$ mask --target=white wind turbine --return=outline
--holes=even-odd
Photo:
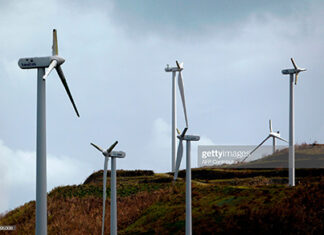
[[[263,144],[270,138],[272,138],[273,142],[273,154],[275,153],[276,149],[275,144],[276,138],[283,141],[288,143],[288,141],[280,137],[280,133],[279,131],[275,132],[273,132],[272,126],[272,122],[273,121],[269,120],[269,128],[270,132],[268,136],[255,148],[241,161],[243,162],[254,152]]]
[[[37,69],[38,73],[37,78],[37,140],[36,149],[37,147],[36,156],[37,160],[36,167],[36,235],[47,235],[47,198],[46,155],[46,93],[45,87],[46,79],[51,71],[55,68],[71,101],[77,116],[79,116],[79,114],[69,89],[64,75],[61,66],[65,61],[63,58],[58,56],[58,50],[56,30],[54,28],[53,33],[53,37],[52,56],[42,57],[32,57],[19,59],[18,64],[21,69]],[[45,68],[48,68],[47,72],[45,74]]]
[[[166,72],[172,72],[172,112],[171,117],[172,121],[171,132],[171,171],[174,172],[175,170],[175,165],[176,145],[176,72],[178,72],[178,85],[182,102],[183,106],[184,114],[185,116],[186,126],[188,129],[188,124],[186,108],[185,102],[184,89],[183,81],[182,77],[183,63],[178,64],[180,63],[176,60],[177,67],[169,67],[169,64],[165,69]]]
[[[191,141],[199,141],[200,137],[199,136],[191,135],[185,135],[188,129],[186,126],[181,134],[179,130],[178,129],[178,134],[179,142],[177,154],[176,165],[176,167],[174,175],[174,180],[177,180],[179,170],[183,154],[183,140],[187,141],[186,142],[186,225],[185,232],[186,230],[186,235],[191,235],[192,233],[192,217],[191,200],[192,196],[191,195],[191,155],[190,157],[191,149]]]
[[[307,70],[304,68],[299,68],[295,63],[293,59],[294,58],[290,58],[294,68],[292,69],[288,69],[282,70],[282,74],[286,75],[289,74],[290,76],[289,86],[290,90],[289,111],[289,185],[291,186],[295,186],[295,149],[294,144],[295,146],[294,140],[295,142],[294,129],[294,91],[293,87],[294,79],[294,73],[295,75],[295,86],[297,83],[297,81],[299,73]]]
[[[114,147],[118,144],[118,140],[115,143],[110,146],[107,150],[104,150],[100,147],[92,143],[90,144],[93,146],[103,154],[105,158],[104,162],[103,183],[103,206],[102,227],[102,235],[104,234],[105,209],[106,193],[107,170],[108,163],[108,159],[110,156],[111,160],[111,185],[110,183],[111,189],[111,204],[110,209],[111,207],[110,224],[110,234],[113,235],[117,235],[117,202],[116,197],[117,199],[116,186],[116,158],[123,158],[126,156],[125,152],[119,151],[112,151]]]

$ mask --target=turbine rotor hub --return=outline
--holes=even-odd
[[[65,61],[65,59],[59,56],[56,55],[51,57],[53,59],[51,60],[56,60],[57,62],[57,64],[58,66],[64,63]]]

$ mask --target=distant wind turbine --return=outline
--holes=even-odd
[[[191,155],[190,157],[191,151],[191,141],[199,141],[200,137],[199,136],[191,135],[185,135],[188,129],[186,126],[181,134],[179,130],[178,129],[178,134],[179,142],[177,154],[176,167],[174,175],[174,180],[176,181],[177,179],[180,166],[183,154],[183,140],[187,141],[186,142],[186,225],[185,232],[186,230],[186,235],[191,235],[192,233],[192,221],[191,194]]]
[[[169,64],[165,69],[166,72],[172,72],[172,111],[171,118],[172,122],[171,131],[171,171],[174,172],[175,170],[175,165],[176,145],[176,95],[176,72],[178,72],[178,85],[182,102],[183,106],[184,113],[186,125],[187,129],[188,127],[188,122],[186,108],[184,92],[184,88],[182,76],[183,64],[176,61],[177,67],[169,67]]]
[[[299,68],[294,61],[292,57],[291,59],[291,63],[292,62],[294,68],[292,69],[288,69],[282,70],[282,74],[286,75],[290,75],[289,87],[290,91],[289,110],[289,185],[291,186],[295,186],[295,146],[294,140],[295,142],[294,129],[294,89],[293,85],[294,81],[294,74],[295,76],[295,86],[297,83],[297,81],[299,73],[307,70],[304,68]]]
[[[280,137],[280,133],[279,131],[275,132],[273,132],[272,127],[272,122],[273,121],[269,120],[269,126],[270,132],[268,136],[255,148],[241,161],[243,162],[251,155],[263,144],[270,138],[272,138],[273,142],[273,154],[274,154],[276,150],[275,143],[276,138],[283,141],[288,143],[288,141]]]
[[[102,148],[92,143],[90,144],[98,150],[103,154],[105,158],[104,162],[103,183],[103,206],[102,227],[102,235],[104,234],[105,209],[106,193],[107,168],[108,164],[108,159],[110,156],[111,160],[111,193],[111,204],[110,209],[111,207],[110,224],[110,234],[113,235],[117,235],[117,202],[116,197],[117,199],[116,186],[116,158],[124,158],[126,154],[124,152],[120,151],[112,151],[114,148],[118,143],[118,141],[115,142],[115,143],[110,146],[107,150],[103,150]]]
[[[46,173],[46,98],[45,91],[46,79],[51,71],[55,68],[68,95],[78,117],[79,114],[69,89],[64,75],[61,66],[65,61],[63,58],[58,56],[58,48],[56,31],[54,28],[53,33],[53,37],[52,56],[42,57],[32,57],[19,59],[18,64],[21,69],[38,69],[37,82],[37,144],[36,159],[37,157],[36,170],[36,235],[47,235],[47,191],[46,180],[47,182]],[[48,68],[47,72],[45,74],[45,68]]]

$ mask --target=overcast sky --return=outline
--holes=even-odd
[[[282,69],[292,67],[289,57],[293,57],[299,66],[307,68],[307,72],[302,73],[295,90],[296,143],[324,142],[324,127],[322,101],[324,85],[323,57],[324,47],[323,41],[324,35],[323,21],[324,5],[322,1],[232,1],[170,1],[133,1],[78,1],[48,0],[10,1],[0,0],[0,158],[0,213],[35,199],[36,144],[36,70],[21,70],[17,64],[18,58],[32,56],[46,56],[51,54],[52,29],[56,27],[58,34],[59,54],[67,60],[62,66],[81,117],[77,118],[57,74],[53,72],[47,80],[47,146],[48,192],[55,186],[82,183],[90,173],[102,169],[104,158],[88,143],[93,142],[103,147],[108,147],[116,140],[120,141],[115,150],[124,150],[127,154],[126,158],[117,161],[118,169],[151,169],[157,172],[170,171],[171,74],[164,71],[166,64],[175,65],[175,60],[184,61],[183,74],[190,130],[190,134],[199,134],[202,139],[198,144],[254,145],[259,143],[268,133],[268,120],[272,118],[274,130],[279,130],[284,138],[288,138],[288,77],[281,74]],[[178,129],[184,128],[184,116],[178,95]],[[192,166],[197,167],[197,145],[192,148]]]

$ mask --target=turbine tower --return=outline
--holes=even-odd
[[[192,199],[191,192],[191,155],[190,157],[191,149],[191,141],[199,141],[200,137],[199,136],[191,135],[185,135],[188,129],[186,126],[181,134],[179,130],[178,129],[178,134],[179,142],[177,154],[176,167],[174,175],[174,180],[176,181],[178,176],[179,168],[181,163],[183,152],[183,140],[187,141],[186,142],[186,225],[185,232],[186,230],[186,235],[191,235],[192,233],[192,218],[191,197]]]
[[[294,125],[294,89],[293,84],[295,80],[295,86],[297,83],[297,81],[299,73],[307,70],[304,68],[299,68],[294,61],[292,57],[291,59],[291,63],[292,62],[294,68],[292,69],[286,69],[282,70],[282,74],[286,75],[290,75],[289,87],[290,91],[289,108],[289,185],[291,186],[295,186],[295,146]],[[294,80],[294,76],[295,74],[295,78]]]
[[[45,87],[46,83],[46,79],[52,70],[55,68],[68,95],[78,117],[79,117],[79,114],[69,89],[63,72],[61,66],[65,61],[63,58],[58,56],[58,48],[56,31],[54,28],[53,33],[53,37],[52,56],[42,57],[32,57],[19,59],[18,64],[21,69],[37,69],[38,73],[37,78],[37,140],[36,149],[37,147],[36,156],[37,160],[36,167],[36,235],[47,235],[47,201],[46,156],[46,91]],[[48,68],[46,72],[45,74],[45,68]]]
[[[110,146],[107,150],[104,150],[100,147],[92,143],[90,144],[93,146],[103,154],[105,158],[104,162],[103,183],[103,207],[102,228],[102,235],[104,234],[105,209],[106,193],[106,185],[107,171],[108,159],[110,156],[111,160],[111,193],[111,204],[110,209],[111,207],[110,224],[110,234],[113,235],[117,235],[117,202],[116,197],[117,199],[116,188],[116,158],[123,158],[126,156],[125,152],[119,151],[112,151],[114,147],[118,144],[118,140],[115,143]]]
[[[172,72],[172,107],[171,118],[172,122],[171,131],[171,171],[174,172],[175,170],[175,165],[176,145],[176,72],[178,72],[178,85],[182,102],[183,106],[184,114],[185,116],[186,126],[188,129],[188,124],[186,108],[185,102],[184,89],[183,81],[182,77],[183,63],[178,64],[180,63],[176,60],[177,67],[169,67],[169,64],[165,69],[166,72]]]
[[[273,121],[269,120],[269,128],[270,132],[268,136],[255,148],[241,161],[243,162],[254,152],[263,144],[270,138],[274,139],[273,140],[273,154],[274,154],[276,150],[275,143],[276,138],[283,141],[288,143],[288,141],[280,137],[280,133],[279,131],[275,132],[273,132],[272,127],[272,122]]]

